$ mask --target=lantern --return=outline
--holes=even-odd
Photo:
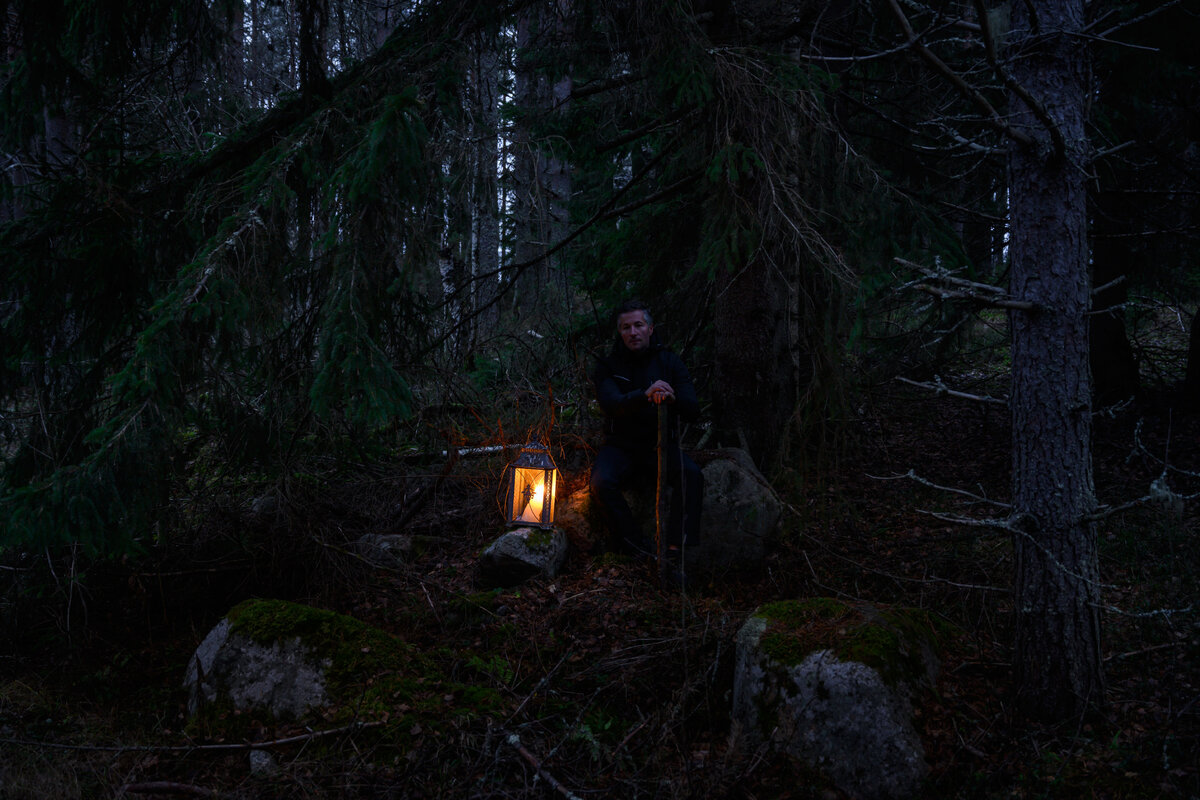
[[[506,469],[503,508],[506,522],[512,526],[529,525],[545,528],[553,527],[554,517],[557,468],[547,448],[535,439],[522,448],[518,456]]]

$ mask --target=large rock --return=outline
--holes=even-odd
[[[718,570],[751,568],[760,566],[778,533],[783,506],[774,491],[745,451],[737,449],[718,450],[703,464],[704,492],[699,545],[689,549],[685,556],[689,572],[710,572]]]
[[[732,710],[748,748],[767,742],[772,747],[825,774],[839,789],[860,800],[911,798],[917,796],[928,769],[919,735],[914,728],[912,702],[922,688],[932,688],[938,669],[932,626],[927,616],[917,610],[882,610],[866,604],[847,604],[835,600],[820,599],[774,603],[761,607],[744,625],[738,634]]]
[[[210,704],[227,705],[236,710],[262,710],[277,718],[301,718],[308,712],[336,701],[346,686],[405,659],[406,647],[389,635],[355,619],[321,609],[277,600],[251,600],[238,605],[208,633],[189,663],[184,683],[189,693],[189,711],[193,714]]]
[[[588,485],[585,480],[581,486],[576,486],[575,491],[565,490],[556,506],[555,519],[555,526],[564,532],[570,546],[580,552],[589,553],[603,550],[607,545],[607,532],[597,516],[592,504]]]
[[[568,552],[567,539],[562,530],[523,527],[510,530],[503,534],[484,551],[479,560],[479,583],[488,588],[512,586],[537,575],[552,577],[558,574],[566,560]]]
[[[778,534],[783,507],[776,494],[745,451],[736,448],[690,453],[702,468],[704,479],[700,543],[687,549],[685,556],[688,573],[705,573],[759,567]],[[591,550],[610,543],[586,487],[565,499],[556,523],[566,530],[571,542],[582,550]],[[654,540],[655,512],[655,490],[652,485],[628,490],[624,493],[649,542]]]

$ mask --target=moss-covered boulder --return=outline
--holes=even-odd
[[[448,720],[460,713],[485,713],[496,698],[474,688],[450,683],[440,674],[437,665],[402,640],[352,617],[297,603],[275,600],[249,600],[238,605],[211,631],[197,649],[187,669],[185,682],[193,715],[209,710],[254,711],[279,719],[301,719],[318,714],[327,723],[353,719],[417,717],[421,720]]]
[[[555,577],[565,564],[568,554],[568,541],[562,530],[523,527],[507,531],[486,548],[480,557],[478,568],[478,581],[481,586],[491,588],[514,586],[535,576]]]
[[[915,609],[892,609],[822,598],[771,603],[759,608],[738,634],[733,710],[746,744],[753,748],[765,742],[826,775],[840,789],[855,798],[906,798],[916,796],[928,771],[921,740],[913,724],[913,701],[937,681],[936,628],[927,614]]]

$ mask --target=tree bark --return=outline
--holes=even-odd
[[[545,63],[530,63],[528,56],[536,51],[540,60],[568,45],[573,36],[571,0],[554,0],[548,3],[534,4],[523,10],[517,28],[517,60],[514,77],[514,97],[523,117],[514,127],[513,148],[515,206],[513,259],[517,263],[528,263],[542,256],[566,235],[569,225],[567,210],[571,192],[570,168],[564,157],[551,151],[549,143],[538,140],[530,123],[537,117],[565,113],[572,85],[569,67],[552,82],[545,76]],[[568,282],[557,256],[543,258],[527,269],[518,282],[515,300],[523,316],[535,318],[554,308],[561,316]]]
[[[499,43],[494,37],[484,38],[480,36],[475,47],[472,81],[473,127],[475,158],[472,194],[472,225],[473,311],[485,309],[476,320],[477,334],[488,335],[495,324],[496,308],[494,300],[499,287],[498,271],[501,235],[497,174],[499,155],[497,139],[499,128]]]
[[[1013,3],[1009,51],[1014,90],[1011,95],[1012,125],[1032,142],[1011,144],[1008,161],[1013,297],[1036,304],[1036,311],[1012,311],[1013,526],[1016,563],[1014,593],[1015,628],[1014,661],[1018,709],[1029,717],[1055,720],[1075,716],[1102,699],[1103,683],[1100,654],[1098,559],[1095,525],[1087,520],[1095,505],[1091,457],[1091,402],[1087,315],[1090,303],[1086,225],[1087,140],[1084,128],[1089,76],[1086,49],[1080,45],[1084,24],[1084,0],[1050,0],[1040,4]]]
[[[759,253],[750,263],[721,277],[715,310],[716,351],[715,356],[719,393],[720,417],[764,473],[770,475],[777,470],[785,453],[793,418],[799,399],[797,364],[791,333],[791,309],[795,294],[776,269],[771,269],[767,253]]]

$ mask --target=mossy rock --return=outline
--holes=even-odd
[[[917,797],[928,774],[921,738],[914,725],[913,703],[929,698],[917,690],[934,686],[939,666],[936,654],[947,631],[922,609],[883,607],[828,598],[772,602],[759,608],[738,632],[732,712],[745,747],[755,748],[764,743],[827,777],[838,789],[851,796],[896,799]]]
[[[196,652],[186,678],[193,695],[195,719],[205,725],[237,717],[248,710],[279,719],[293,719],[326,725],[385,720],[394,731],[424,730],[432,733],[466,717],[485,715],[498,706],[499,696],[492,690],[451,681],[444,674],[438,661],[386,632],[348,616],[302,604],[270,599],[245,601],[232,609]]]
[[[888,685],[907,689],[932,688],[939,671],[939,653],[951,629],[923,609],[903,607],[882,607],[860,602],[850,602],[829,598],[808,598],[773,602],[760,607],[754,614],[768,623],[760,644],[764,653],[783,666],[797,665],[814,652],[828,650],[841,661],[861,663],[876,670]]]

